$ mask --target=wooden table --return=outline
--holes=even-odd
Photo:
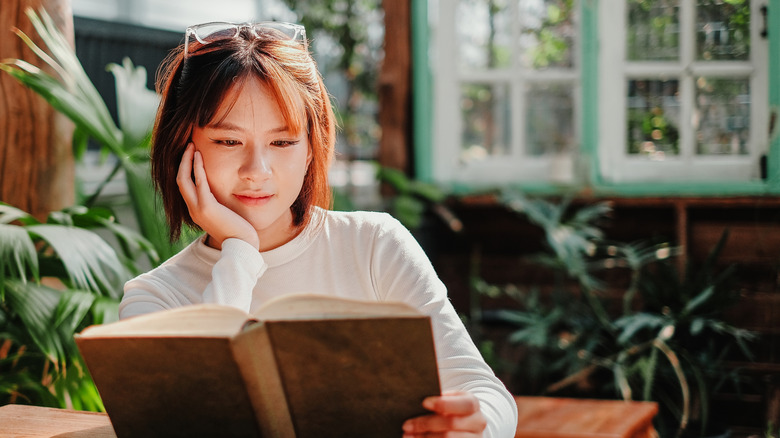
[[[656,403],[573,399],[545,397],[515,397],[518,407],[519,418],[516,438],[652,438],[657,436],[652,425],[652,420],[658,409]],[[0,438],[40,438],[44,437],[81,438],[117,438],[106,414],[13,404],[0,407]]]
[[[37,438],[41,437],[84,438],[117,438],[107,414],[22,405],[11,404],[0,406],[0,438]]]
[[[518,407],[518,428],[514,438],[654,438],[658,436],[652,424],[652,420],[659,410],[655,402],[627,402],[615,400],[599,400],[544,397],[519,397],[515,397]]]

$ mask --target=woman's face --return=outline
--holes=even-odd
[[[278,103],[264,84],[253,77],[241,86],[230,90],[218,109],[213,121],[203,127],[194,127],[192,137],[195,148],[202,154],[205,171],[211,191],[219,202],[237,213],[252,224],[264,245],[274,246],[283,244],[293,237],[291,206],[300,193],[311,156],[306,131],[294,135],[284,121]]]

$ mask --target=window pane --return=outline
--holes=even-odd
[[[679,56],[679,37],[680,33],[679,16],[679,0],[628,0],[627,52],[627,59],[631,61],[676,60]]]
[[[573,66],[573,55],[572,48],[576,30],[574,22],[574,0],[519,0],[518,4],[521,29],[519,43],[522,55],[523,66],[527,68],[535,68],[558,67],[569,68]]]
[[[565,85],[535,85],[527,95],[526,142],[526,154],[537,156],[547,153],[570,152],[574,141],[574,115],[573,90],[571,86]]]
[[[644,154],[653,159],[663,160],[667,155],[679,155],[680,104],[679,97],[679,80],[628,80],[628,154]]]
[[[507,0],[459,0],[457,7],[456,29],[461,67],[475,69],[507,67],[511,64],[511,18],[509,9],[506,5]]]
[[[698,0],[697,15],[697,60],[745,60],[749,59],[750,43],[750,8],[748,0]]]
[[[718,79],[699,77],[696,82],[697,86],[696,106],[694,116],[694,125],[697,129],[696,135],[697,141],[697,154],[748,154],[747,145],[749,138],[750,112],[750,92],[748,79]]]
[[[481,159],[489,155],[509,155],[510,141],[510,127],[509,86],[505,84],[466,84],[461,87],[461,107],[463,124],[461,160],[465,162]]]

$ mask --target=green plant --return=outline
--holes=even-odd
[[[461,222],[443,203],[446,197],[445,192],[435,185],[410,178],[403,172],[397,169],[381,166],[377,166],[377,180],[387,184],[393,193],[384,196],[385,209],[408,228],[413,230],[419,228],[422,224],[425,213],[428,209],[441,218],[452,231],[459,232],[462,228]]]
[[[74,207],[51,213],[44,224],[27,213],[7,204],[0,203],[0,404],[15,403],[32,404],[86,410],[102,410],[102,403],[72,337],[86,326],[116,320],[118,301],[123,283],[138,272],[133,261],[139,253],[144,253],[152,259],[157,259],[150,242],[135,232],[116,223],[110,211],[103,208]],[[119,252],[98,234],[98,229],[117,239]]]
[[[545,382],[539,393],[554,394],[577,387],[589,395],[658,401],[661,412],[655,423],[662,436],[681,436],[685,432],[703,434],[710,423],[709,404],[712,392],[729,382],[739,385],[739,372],[726,368],[725,359],[737,348],[748,358],[752,356],[747,342],[755,337],[751,332],[731,326],[722,319],[723,312],[736,298],[732,268],[719,271],[716,261],[728,235],[724,234],[708,258],[699,266],[688,266],[682,274],[677,268],[677,249],[661,244],[612,242],[606,239],[599,225],[610,211],[609,205],[601,203],[573,208],[567,198],[557,204],[539,199],[533,200],[511,192],[504,197],[505,204],[544,230],[546,251],[528,260],[549,269],[554,279],[552,287],[494,286],[475,276],[473,286],[476,293],[508,296],[516,301],[518,307],[484,313],[485,320],[499,321],[513,327],[506,340],[522,345],[528,352],[524,363],[517,364],[518,372],[534,372],[530,377]],[[699,425],[696,431],[688,430],[693,418]],[[619,269],[624,275],[602,275]]]
[[[18,59],[7,59],[0,63],[0,68],[18,81],[44,98],[54,108],[68,117],[75,125],[73,140],[73,150],[77,159],[83,156],[90,138],[95,140],[101,148],[103,155],[112,154],[116,159],[115,168],[95,192],[85,197],[85,205],[90,206],[96,205],[99,194],[107,182],[123,170],[134,213],[141,232],[154,246],[160,256],[164,259],[178,252],[182,245],[168,243],[168,235],[159,200],[154,191],[149,177],[149,134],[159,98],[154,92],[146,88],[146,70],[142,67],[134,67],[128,58],[122,65],[112,64],[107,67],[115,76],[117,87],[118,115],[121,128],[113,121],[105,103],[86,74],[69,43],[56,26],[49,15],[42,9],[39,16],[29,7],[26,12],[49,52],[38,46],[26,35],[17,29],[16,33],[36,55],[56,73],[56,78],[29,62]]]
[[[102,404],[73,342],[73,336],[87,325],[102,323],[116,319],[118,301],[124,282],[137,273],[136,258],[146,258],[153,266],[176,250],[176,245],[169,244],[148,174],[149,133],[157,101],[156,95],[145,87],[146,71],[126,60],[122,66],[113,64],[108,67],[116,78],[121,130],[113,121],[104,102],[88,78],[74,52],[45,11],[41,10],[39,15],[29,8],[27,14],[48,50],[39,47],[25,34],[17,30],[17,34],[43,62],[56,72],[56,78],[23,59],[7,59],[0,63],[0,68],[39,95],[74,122],[73,150],[77,159],[83,155],[90,137],[100,145],[103,155],[115,155],[117,164],[110,176],[92,193],[84,196],[85,204],[50,213],[45,223],[40,223],[25,212],[6,204],[0,204],[0,359],[0,403],[25,403],[93,410],[102,410]],[[117,223],[110,209],[96,206],[101,189],[122,170],[124,174],[136,218],[145,237]],[[104,240],[101,235],[111,237],[113,245]]]

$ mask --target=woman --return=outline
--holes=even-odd
[[[153,131],[152,176],[163,200],[172,239],[179,237],[183,223],[204,230],[204,235],[157,268],[128,282],[120,308],[120,318],[186,305],[207,302],[234,306],[250,312],[276,296],[303,292],[334,295],[362,300],[407,302],[432,318],[443,395],[426,398],[423,405],[431,414],[407,420],[403,436],[470,436],[513,437],[517,415],[514,399],[486,365],[447,298],[445,288],[421,248],[407,230],[388,214],[371,212],[331,212],[327,171],[334,152],[335,124],[329,97],[315,64],[308,51],[304,28],[292,24],[268,22],[251,24],[210,23],[187,28],[185,43],[163,66],[158,92],[163,96]]]

